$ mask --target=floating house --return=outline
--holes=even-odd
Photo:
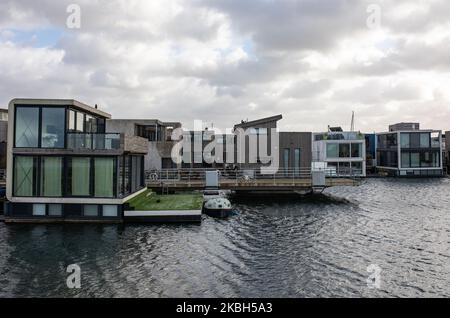
[[[141,119],[137,120],[133,119],[108,119],[106,122],[106,131],[123,133],[127,137],[136,140],[141,140],[147,148],[145,152],[144,165],[145,170],[175,169],[177,166],[172,160],[171,155],[171,151],[176,141],[172,139],[172,131],[177,128],[181,128],[181,123],[177,122],[165,122],[155,119]]]
[[[112,116],[100,110],[74,100],[46,99],[15,99],[10,102],[8,114],[7,175],[7,202],[5,216],[5,222],[91,222],[95,221],[106,222],[121,222],[123,218],[123,203],[144,190],[144,156],[147,151],[147,145],[134,138],[126,137],[123,133],[105,132],[105,123]]]
[[[328,132],[316,133],[312,133],[312,159],[314,166],[319,164],[326,169],[330,175],[366,177],[366,143],[364,134],[357,132],[345,132],[339,127],[330,127]]]
[[[434,176],[443,176],[442,139],[442,132],[438,130],[421,130],[419,123],[401,123],[389,126],[389,132],[381,133],[377,133],[377,169],[379,173],[391,176],[396,176],[405,177],[409,176],[416,177],[423,176],[427,177]]]

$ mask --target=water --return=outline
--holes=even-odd
[[[150,225],[129,226],[107,225],[7,225],[0,223],[0,297],[26,296],[101,297],[304,297],[441,297],[450,295],[450,179],[418,180],[372,179],[355,188],[333,188],[325,192],[346,200],[332,200],[320,197],[304,200],[243,199],[233,202],[240,213],[226,220],[219,220],[205,217],[201,225]],[[74,262],[81,267],[81,290],[67,289],[65,268]],[[371,264],[381,267],[380,288],[370,289],[367,284],[367,267]]]

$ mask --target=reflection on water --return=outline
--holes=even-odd
[[[7,225],[0,223],[0,297],[26,296],[103,297],[187,297],[241,296],[246,297],[290,297],[337,296],[341,297],[450,296],[450,179],[422,180],[389,180],[375,179],[366,181],[358,188],[334,188],[326,191],[327,197],[273,199],[269,197],[262,198],[233,199],[238,213],[225,221],[205,217],[201,225],[145,225],[133,226],[103,225]],[[73,262],[81,266],[82,289],[72,291],[66,287],[66,267]],[[381,267],[381,289],[368,289],[366,281],[369,275],[366,268],[371,264]]]

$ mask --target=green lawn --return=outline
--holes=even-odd
[[[155,193],[154,194],[151,190],[148,190],[126,202],[137,211],[150,211],[173,210],[199,210],[202,208],[203,200],[201,193],[185,193],[181,194],[159,195]]]

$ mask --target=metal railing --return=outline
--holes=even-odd
[[[78,149],[101,150],[119,150],[121,147],[121,133],[89,133],[71,132],[67,134],[67,149]]]
[[[205,181],[206,171],[217,171],[219,178],[219,184],[221,181],[236,182],[255,182],[259,180],[271,180],[294,181],[304,179],[311,179],[312,175],[312,171],[324,171],[327,178],[358,178],[363,175],[361,169],[353,169],[337,170],[333,168],[313,169],[309,168],[293,169],[279,169],[276,173],[266,174],[261,173],[260,169],[243,169],[235,170],[208,168],[194,168],[190,169],[175,169],[149,170],[145,171],[145,180],[147,184],[166,182],[172,183],[179,182],[200,182]]]

